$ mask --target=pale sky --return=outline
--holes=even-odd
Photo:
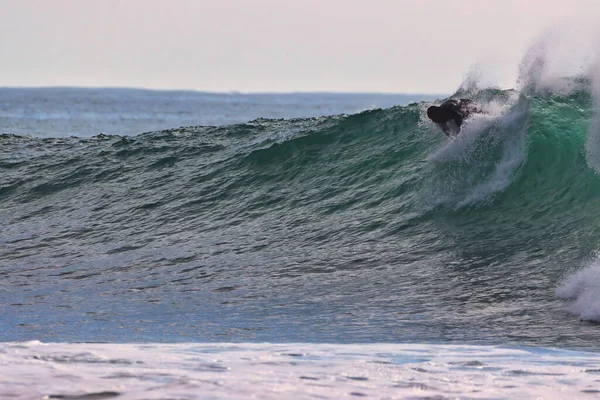
[[[449,93],[456,89],[473,63],[483,63],[486,72],[502,86],[513,86],[519,61],[530,44],[544,28],[566,19],[600,14],[600,0],[258,0],[0,0],[0,86],[98,86],[257,92],[313,91],[433,93]]]

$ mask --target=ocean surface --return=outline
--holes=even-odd
[[[301,94],[224,94],[126,89],[0,88],[0,342],[0,395],[22,398],[102,399],[199,398],[323,398],[448,396],[452,398],[526,398],[543,389],[547,398],[598,392],[600,315],[600,125],[592,83],[575,79],[567,90],[528,90],[470,89],[453,95],[472,98],[487,112],[469,119],[456,139],[449,139],[427,119],[424,110],[447,96],[307,93]]]

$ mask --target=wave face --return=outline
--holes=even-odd
[[[600,183],[589,141],[595,102],[586,89],[563,95],[524,96],[512,91],[484,90],[473,95],[490,113],[473,117],[456,140],[448,140],[425,119],[427,102],[351,114],[286,120],[258,119],[239,125],[185,127],[130,136],[99,135],[87,138],[36,138],[7,134],[0,136],[0,222],[0,270],[4,276],[0,340],[209,341],[429,342],[518,343],[597,347],[596,329],[567,313],[553,293],[558,281],[592,254],[600,241]]]

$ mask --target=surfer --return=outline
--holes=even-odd
[[[460,128],[463,122],[473,113],[481,113],[482,111],[478,109],[473,101],[469,99],[459,99],[461,100],[451,99],[446,101],[439,106],[432,106],[427,109],[427,115],[432,121],[438,125],[447,136],[452,137],[457,136],[460,131]],[[449,124],[450,121],[454,121],[456,128],[452,129]]]

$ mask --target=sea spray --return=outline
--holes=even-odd
[[[596,23],[590,24],[570,21],[552,27],[543,32],[529,49],[520,66],[520,91],[528,97],[538,96],[548,98],[559,96],[574,99],[586,99],[589,106],[587,113],[589,120],[587,124],[584,149],[586,163],[596,174],[600,173],[600,32]],[[598,284],[600,278],[597,260],[590,265],[568,277],[560,284],[556,291],[557,297],[575,299],[568,309],[585,320],[598,320],[600,316],[600,292]],[[569,142],[580,141],[571,129],[565,126],[563,132],[546,129],[541,130],[546,136],[557,135],[565,147]],[[568,111],[561,107],[559,117],[546,112],[546,118],[557,120],[574,110]],[[549,158],[546,165],[559,164],[560,160]]]

